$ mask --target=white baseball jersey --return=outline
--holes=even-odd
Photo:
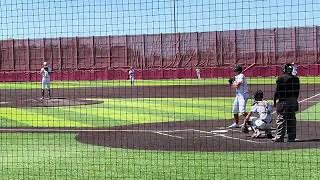
[[[252,106],[251,111],[251,112],[259,114],[258,115],[258,119],[259,119],[265,122],[266,123],[271,123],[272,121],[272,107],[267,101],[263,100],[264,101],[260,101],[254,102],[256,103]]]
[[[244,75],[244,74],[241,73],[241,74],[235,76],[235,82],[241,83],[239,87],[237,88],[236,89],[236,93],[245,94],[246,94],[250,91],[247,90],[249,89],[248,86],[247,81]]]
[[[51,83],[50,78],[51,74],[50,76],[51,72],[51,68],[48,67],[48,71],[46,71],[43,67],[40,72],[41,72],[42,79],[41,88],[43,89],[48,88],[46,89],[50,89],[50,85]]]
[[[50,79],[50,76],[51,70],[48,66],[48,71],[46,71],[43,67],[41,70],[42,79]]]
[[[296,65],[293,65],[293,68],[292,75],[296,76],[298,73],[298,69]]]
[[[129,70],[129,74],[130,78],[134,78],[135,76],[135,71],[136,70],[133,69]]]

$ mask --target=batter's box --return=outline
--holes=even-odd
[[[161,131],[157,131],[157,134],[161,134],[161,135],[170,137],[174,138],[183,139],[197,139],[206,138],[219,137],[221,134],[222,136],[225,134],[233,134],[228,131],[230,130],[222,130],[222,129],[210,131],[205,131],[194,129],[186,129],[184,130],[179,130]]]
[[[159,131],[155,132],[158,134],[162,134],[161,135],[170,137],[174,138],[183,139],[190,139],[201,138],[201,137],[206,135],[207,134],[198,131],[194,131],[194,129],[185,129],[183,130],[177,130],[163,131]]]
[[[206,131],[195,129],[178,130],[164,131],[157,131],[157,135],[158,134],[172,138],[187,140],[197,140],[195,139],[202,140],[223,140],[221,139],[232,141],[237,141],[251,143],[265,143],[265,141],[261,141],[252,139],[253,138],[248,137],[248,134],[243,134],[240,130],[232,129],[219,129],[218,127],[218,129],[210,131]]]

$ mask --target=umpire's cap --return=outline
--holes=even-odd
[[[238,64],[236,66],[235,64],[234,71],[234,72],[241,73],[243,70],[242,66]]]
[[[254,100],[257,101],[262,101],[263,97],[263,91],[261,90],[257,90],[254,95]]]
[[[293,68],[294,68],[292,64],[290,63],[288,63],[284,65],[282,69],[283,73],[290,74],[292,74]]]

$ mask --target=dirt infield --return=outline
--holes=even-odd
[[[262,151],[279,150],[292,149],[315,148],[320,148],[320,135],[317,129],[320,129],[320,123],[316,122],[298,122],[297,129],[298,142],[284,143],[275,143],[264,137],[257,139],[251,138],[251,134],[245,134],[240,131],[240,129],[229,129],[225,127],[231,123],[231,121],[222,121],[214,120],[212,121],[201,121],[179,122],[144,124],[114,128],[98,131],[88,131],[78,132],[77,140],[84,143],[117,148],[148,150],[177,151],[199,151],[212,152],[233,151]]]
[[[148,124],[142,124],[109,128],[93,129],[48,128],[1,128],[0,132],[18,132],[47,133],[51,132],[56,133],[77,133],[76,137],[78,141],[89,144],[119,148],[153,150],[178,151],[263,151],[287,149],[320,148],[320,134],[317,133],[320,123],[316,122],[298,122],[298,142],[292,143],[274,143],[265,138],[257,139],[253,139],[248,135],[244,134],[237,129],[227,129],[226,126],[230,124],[231,120],[212,120],[210,121],[195,121],[167,122]],[[99,101],[86,100],[92,98],[150,98],[155,97],[160,98],[173,97],[177,98],[194,97],[230,97],[234,96],[234,91],[229,87],[224,85],[214,86],[205,85],[207,86],[169,86],[147,87],[125,87],[101,88],[54,89],[53,94],[57,97],[63,97],[39,101],[39,90],[0,90],[0,107],[41,107],[69,105],[80,105],[100,103]],[[303,110],[315,104],[320,101],[320,85],[302,85],[300,99],[300,109]],[[272,98],[274,86],[268,85],[251,85],[250,93],[260,89],[264,90],[266,99]]]
[[[71,99],[55,97],[49,99],[48,98],[44,99],[36,98],[31,98],[9,101],[4,101],[0,103],[0,107],[54,107],[67,106],[71,106],[86,105],[104,103],[101,101],[92,100],[82,99],[76,99],[78,98]]]

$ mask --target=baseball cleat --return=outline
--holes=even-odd
[[[228,128],[240,128],[240,126],[236,123],[231,124],[233,125],[228,126]]]
[[[252,138],[260,138],[261,135],[260,131],[255,132],[252,136]]]
[[[276,137],[271,140],[274,142],[284,142],[284,139],[281,139]]]
[[[287,142],[295,142],[297,140],[295,139],[287,139]]]
[[[274,138],[272,134],[267,134],[267,138],[269,139],[273,139]]]

